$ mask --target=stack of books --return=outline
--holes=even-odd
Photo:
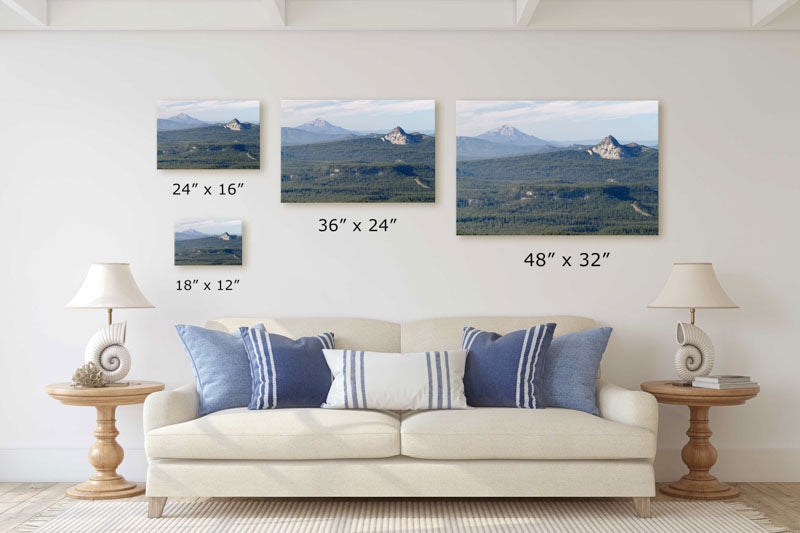
[[[695,377],[692,383],[693,387],[712,389],[735,389],[752,388],[758,386],[758,383],[751,381],[750,376],[728,375],[710,375],[708,376],[701,376]]]

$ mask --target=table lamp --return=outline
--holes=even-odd
[[[93,362],[104,371],[106,384],[121,381],[129,372],[131,359],[128,351],[124,346],[126,335],[127,322],[112,324],[112,309],[149,308],[154,307],[141,292],[133,277],[128,263],[96,263],[90,265],[87,275],[78,292],[66,306],[68,308],[107,309],[108,326],[98,331],[90,340],[85,351],[85,362]]]
[[[695,309],[729,309],[738,307],[725,292],[718,281],[711,263],[674,263],[669,277],[661,292],[647,308],[671,308],[690,309],[691,323],[677,322],[677,341],[680,346],[675,356],[675,367],[679,377],[686,384],[690,384],[694,377],[709,375],[714,365],[714,349],[710,339],[704,331],[695,325]]]

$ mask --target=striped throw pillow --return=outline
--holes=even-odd
[[[466,350],[437,351],[401,354],[350,350],[337,350],[325,349],[323,353],[334,379],[323,408],[355,409],[411,410],[434,409],[460,409],[467,408],[463,382],[466,354]]]
[[[542,380],[544,357],[548,349],[556,327],[556,323],[549,323],[517,331],[504,335],[482,331],[471,327],[464,327],[462,347],[468,351],[464,379],[465,393],[469,405],[477,407],[512,407],[536,409],[545,407],[543,396]]]
[[[324,402],[331,383],[331,375],[323,355],[323,349],[334,347],[334,333],[325,333],[312,337],[305,337],[295,340],[276,334],[268,333],[264,324],[253,327],[243,327],[239,329],[249,358],[252,381],[252,385],[249,409],[262,409],[312,407],[319,407]]]

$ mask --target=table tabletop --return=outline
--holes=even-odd
[[[653,394],[659,403],[693,406],[723,406],[744,404],[747,400],[754,398],[760,392],[760,387],[737,389],[709,389],[682,385],[681,381],[652,381],[641,383],[641,390]]]
[[[59,383],[48,385],[45,390],[52,397],[67,405],[93,406],[106,405],[127,405],[143,403],[148,395],[164,389],[165,383],[151,381],[128,381],[126,385],[118,384],[113,384],[98,388],[82,387],[74,387],[68,382]]]

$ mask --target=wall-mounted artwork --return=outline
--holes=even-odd
[[[435,102],[431,100],[283,100],[281,106],[281,172],[282,202],[435,202]]]
[[[176,223],[174,237],[174,253],[176,266],[231,265],[242,265],[243,237],[241,220],[227,220],[207,219],[205,220],[189,220]]]
[[[462,235],[658,235],[659,182],[658,101],[457,101],[457,234]]]
[[[157,169],[260,169],[260,102],[251,100],[164,100],[157,103]]]

